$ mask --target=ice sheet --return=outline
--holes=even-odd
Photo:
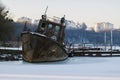
[[[120,57],[71,57],[64,61],[54,62],[36,63],[29,63],[22,61],[6,61],[0,62],[0,80],[62,80],[60,79],[65,80],[120,80]]]

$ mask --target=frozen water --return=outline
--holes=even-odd
[[[69,58],[64,61],[54,62],[36,63],[29,63],[22,61],[4,61],[0,62],[0,80],[62,80],[60,79],[67,80],[120,80],[120,68],[119,70],[120,64],[120,57],[73,57]]]

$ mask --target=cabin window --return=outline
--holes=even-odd
[[[59,32],[60,28],[59,26],[56,26],[55,29],[56,32]]]
[[[41,27],[44,28],[45,28],[45,23],[42,23]]]
[[[48,27],[48,29],[52,29],[52,24],[49,24]]]
[[[61,27],[57,26],[56,25],[54,34],[55,34],[57,37],[60,29],[60,28]]]

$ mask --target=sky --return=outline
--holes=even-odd
[[[76,23],[79,22],[81,23],[84,22],[90,27],[93,27],[95,23],[100,22],[109,22],[113,24],[114,24],[114,28],[119,28],[120,26],[120,0],[1,0],[1,1],[7,8],[10,12],[14,20],[16,20],[21,17],[26,16],[24,17],[28,17],[34,20],[35,19],[40,19],[42,14],[44,14],[46,7],[48,6],[47,16],[54,17],[52,16],[63,17],[65,15],[66,15],[66,19],[75,21]]]

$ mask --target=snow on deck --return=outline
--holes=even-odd
[[[4,61],[0,62],[0,80],[62,80],[60,79],[65,80],[120,80],[120,57],[72,57],[70,58],[69,58],[64,61],[54,62],[36,63],[29,63],[22,61]]]

